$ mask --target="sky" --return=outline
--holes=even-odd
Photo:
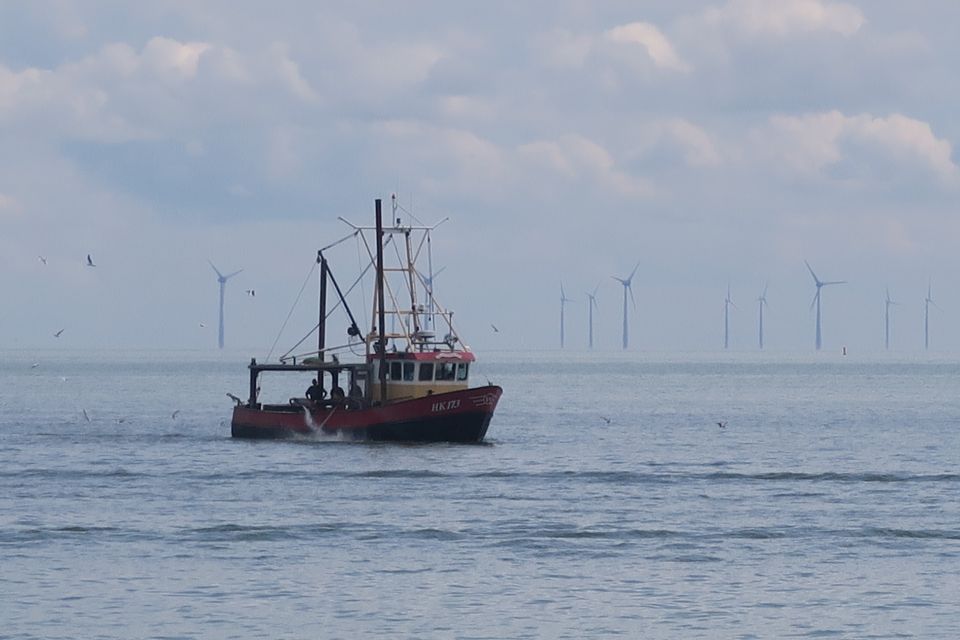
[[[433,238],[437,296],[455,315],[461,336],[477,350],[558,348],[561,281],[571,302],[566,309],[567,348],[587,348],[587,293],[597,287],[596,348],[619,350],[623,289],[611,276],[625,277],[638,264],[630,322],[632,351],[693,351],[722,349],[724,296],[731,290],[731,350],[757,349],[757,298],[767,285],[766,344],[771,350],[814,350],[813,282],[803,260],[823,279],[848,281],[823,290],[824,351],[882,351],[885,289],[899,304],[893,308],[892,349],[922,351],[924,299],[932,284],[931,350],[960,352],[960,271],[958,65],[960,4],[948,0],[844,2],[801,0],[441,2],[187,1],[9,0],[0,9],[0,349],[216,349],[217,282],[208,260],[224,272],[244,269],[227,287],[226,344],[263,357],[279,334],[281,351],[307,333],[315,316],[316,284],[307,287],[284,332],[279,333],[319,249],[350,231],[337,218],[372,224],[373,200],[393,195],[426,224],[450,216]],[[357,270],[357,246],[347,243],[331,256],[346,279]],[[98,267],[83,266],[89,252]]]

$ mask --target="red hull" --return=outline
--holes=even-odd
[[[309,411],[299,407],[267,406],[260,408],[235,406],[232,422],[232,437],[261,438],[279,438],[321,433],[331,435],[340,434],[354,439],[369,440],[459,442],[480,442],[485,435],[502,391],[500,387],[491,385],[483,387],[438,394],[364,409],[328,408],[316,408]]]

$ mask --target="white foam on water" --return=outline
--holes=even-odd
[[[304,434],[302,438],[310,440],[335,441],[345,441],[349,439],[339,431],[331,432],[325,432],[323,429],[326,423],[336,411],[336,408],[326,416],[323,421],[318,424],[314,419],[308,407],[303,407],[305,424],[310,430],[310,434]]]

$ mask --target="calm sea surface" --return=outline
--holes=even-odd
[[[489,379],[505,388],[485,446],[353,444],[334,440],[236,441],[229,438],[229,392],[245,396],[247,353],[0,352],[0,638],[573,638],[621,636],[651,638],[957,638],[960,623],[960,359],[861,358],[824,354],[481,354],[473,382]],[[299,395],[310,380],[294,382]]]

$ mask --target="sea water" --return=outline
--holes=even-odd
[[[246,396],[248,353],[0,352],[0,638],[572,638],[624,636],[650,638],[956,638],[960,630],[960,358],[842,357],[838,354],[480,353],[473,381],[501,384],[505,391],[484,445],[362,444],[323,438],[282,441],[242,441],[229,438],[230,393]],[[291,383],[300,394],[309,376]]]

